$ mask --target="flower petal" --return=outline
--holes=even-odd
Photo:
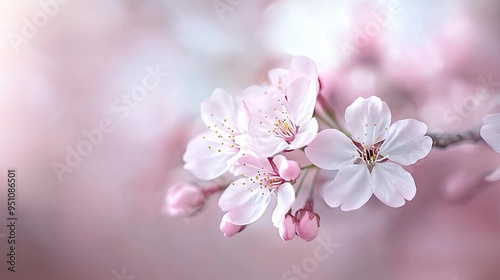
[[[345,114],[346,126],[352,137],[355,141],[360,143],[364,146],[368,146],[370,147],[374,144],[386,139],[386,135],[390,125],[391,119],[391,113],[389,108],[386,103],[376,96],[372,96],[367,99],[360,97],[355,100],[346,110]]]
[[[427,131],[427,127],[425,123],[412,119],[408,119],[402,120],[396,122],[390,126],[386,141],[382,145],[380,152],[381,155],[391,160],[399,163],[403,165],[408,165],[412,164],[428,155],[432,147],[432,139],[428,136],[424,136]]]
[[[340,131],[333,129],[327,129],[318,133],[315,139],[306,147],[305,152],[306,156],[315,165],[323,169],[332,170],[336,170],[348,164],[352,164],[357,159],[359,155],[352,141]]]
[[[247,178],[242,178],[237,180],[230,184],[222,194],[219,200],[218,204],[222,211],[231,211],[231,210],[243,207],[249,204],[255,196],[261,196],[258,185],[250,182]]]
[[[309,81],[304,78],[298,78],[293,81],[290,85],[286,94],[287,98],[286,106],[288,110],[290,117],[297,126],[301,126],[303,123],[307,122],[311,119],[313,115],[317,97],[319,89],[319,85],[317,81]]]
[[[324,198],[327,204],[331,207],[337,207],[341,205],[341,210],[346,211],[354,210],[358,209],[366,203],[373,193],[372,180],[369,170],[365,164],[353,164],[342,167],[337,174],[333,182],[325,188],[324,194]]]
[[[266,190],[259,192],[257,192],[245,206],[231,210],[228,213],[227,220],[231,223],[237,225],[246,225],[254,222],[262,216],[266,209],[271,199],[271,194]]]
[[[218,130],[222,131],[231,135],[243,133],[238,130],[238,113],[239,107],[236,101],[224,89],[216,88],[213,92],[209,100],[206,101],[201,104],[201,116],[205,124],[215,131]]]
[[[274,226],[278,228],[280,224],[285,217],[285,215],[290,209],[292,205],[295,200],[295,192],[293,186],[289,183],[285,183],[278,188],[277,195],[278,200],[277,205],[272,215],[272,221]]]
[[[318,81],[318,73],[317,68],[314,62],[310,59],[306,57],[302,56],[298,56],[293,58],[291,63],[290,70],[290,82],[298,78],[303,77],[310,81]]]
[[[235,164],[233,173],[237,176],[254,177],[260,172],[272,172],[274,171],[270,163],[268,158],[264,156],[258,156],[248,155],[240,158]]]
[[[291,181],[297,179],[300,175],[301,171],[300,166],[297,162],[289,160],[287,160],[283,155],[279,155],[275,157],[274,156],[273,160],[278,170],[279,176],[283,179],[287,181]]]
[[[287,69],[280,68],[276,68],[271,70],[270,70],[268,75],[269,77],[269,81],[273,87],[278,88],[283,87],[287,87],[289,83],[289,70]]]
[[[398,164],[390,162],[380,164],[376,164],[372,170],[372,174],[374,186],[374,193],[378,199],[387,205],[393,207],[399,207],[405,204],[405,200],[412,200],[416,193],[416,188],[414,180],[410,173],[405,170]]]
[[[183,156],[183,159],[185,163],[184,167],[200,179],[205,180],[211,180],[227,172],[234,163],[240,156],[238,149],[234,147],[231,139],[223,137],[219,138],[219,134],[216,134],[212,131],[208,131],[197,136],[190,141]]]
[[[300,126],[295,138],[291,143],[289,149],[292,150],[298,149],[303,147],[310,143],[316,136],[319,128],[317,120],[313,117],[312,119],[304,125]]]
[[[483,139],[498,153],[500,153],[500,112],[495,114],[486,115],[483,119],[484,125],[481,127],[480,134]]]

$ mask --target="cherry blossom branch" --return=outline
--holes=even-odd
[[[456,134],[450,133],[428,133],[427,135],[431,137],[433,141],[433,147],[442,148],[447,148],[447,147],[461,142],[468,141],[474,142],[485,141],[481,137],[478,130],[469,130],[464,132]]]

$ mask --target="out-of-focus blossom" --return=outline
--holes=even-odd
[[[497,152],[500,153],[500,113],[495,113],[497,114],[493,114],[485,116],[483,120],[484,124],[481,128],[480,133],[481,137]]]
[[[190,171],[199,178],[205,180],[211,180],[229,171],[238,158],[244,153],[238,142],[236,136],[245,134],[248,123],[248,115],[240,100],[236,99],[221,89],[216,89],[209,100],[201,104],[201,115],[204,122],[208,127],[209,130],[197,136],[188,143],[186,151],[183,158],[185,162],[185,168]]]
[[[227,219],[227,214],[225,214],[222,219],[220,225],[220,229],[222,233],[223,233],[225,237],[231,237],[240,232],[247,226],[243,225],[237,225],[230,223]]]
[[[277,196],[278,202],[272,216],[273,226],[278,227],[287,212],[291,207],[295,199],[294,189],[292,184],[300,175],[300,166],[295,161],[288,161],[283,155],[279,155],[271,159],[266,157],[256,156],[245,156],[239,159],[235,165],[235,175],[244,177],[231,183],[222,195],[219,201],[219,206],[223,211],[227,212],[227,220],[232,223],[238,225],[244,225],[252,223],[259,219],[265,211],[273,195]]]
[[[307,209],[307,203],[304,208],[297,211],[295,216],[297,221],[296,230],[297,235],[304,240],[309,242],[313,240],[317,235],[319,231],[320,223],[320,219],[319,215],[312,211],[312,209]]]
[[[297,221],[295,217],[289,213],[287,213],[282,221],[279,226],[279,233],[281,238],[285,241],[287,241],[293,239],[296,234],[296,227]]]
[[[345,117],[347,129],[351,136],[350,138],[338,130],[328,129],[320,132],[314,140],[306,149],[306,155],[316,166],[329,170],[340,170],[330,185],[326,186],[324,197],[326,202],[332,207],[337,207],[341,205],[341,209],[345,211],[357,209],[364,205],[373,194],[388,206],[399,207],[405,203],[405,199],[410,201],[415,196],[416,190],[415,183],[411,175],[399,165],[411,165],[428,154],[432,147],[431,137],[425,136],[428,127],[423,123],[412,119],[400,120],[391,125],[391,113],[386,103],[382,101],[377,97],[373,96],[367,99],[359,97],[346,110]]]
[[[258,154],[266,156],[272,156],[285,150],[292,150],[300,148],[308,144],[315,136],[318,130],[318,122],[313,116],[316,100],[319,89],[318,75],[314,62],[304,57],[295,57],[292,61],[290,70],[280,69],[274,69],[269,72],[269,84],[249,87],[244,94],[244,101],[250,113],[250,120],[248,128],[248,134],[252,138],[246,140],[251,141],[251,148]]]
[[[200,187],[190,183],[180,182],[169,188],[165,201],[165,205],[164,212],[169,215],[174,216],[182,217],[189,216],[195,213],[202,208],[206,200],[206,196]]]

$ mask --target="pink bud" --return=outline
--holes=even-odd
[[[297,235],[308,242],[313,240],[317,235],[319,231],[320,223],[320,218],[317,214],[310,210],[305,209],[301,209],[296,212],[296,216],[297,222],[296,231]]]
[[[166,213],[172,216],[189,216],[197,212],[203,206],[206,199],[206,195],[204,194],[202,189],[198,186],[190,183],[183,182],[179,182],[169,188],[165,201],[166,207],[164,210]]]
[[[227,221],[227,214],[225,214],[222,219],[220,225],[220,229],[226,238],[227,237],[231,237],[240,232],[247,226],[243,225],[236,225],[231,223]]]
[[[281,237],[284,241],[287,241],[293,239],[296,233],[296,226],[297,222],[296,218],[292,215],[288,213],[285,216],[285,217],[279,227],[279,233]]]

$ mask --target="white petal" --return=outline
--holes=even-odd
[[[272,222],[275,227],[279,227],[280,224],[285,215],[290,209],[292,205],[295,200],[295,192],[293,186],[289,183],[285,183],[278,188],[277,196],[278,200],[277,205],[272,215]]]
[[[262,216],[266,209],[271,199],[271,193],[267,190],[257,192],[245,206],[241,208],[234,209],[228,212],[227,218],[229,222],[238,225],[246,225],[254,222]]]
[[[381,155],[394,161],[404,165],[408,165],[412,164],[428,155],[432,147],[432,139],[428,136],[424,136],[427,131],[427,127],[425,123],[412,119],[407,119],[398,121],[391,125],[388,132],[387,139],[383,144],[380,150]]]
[[[497,114],[493,114],[485,116],[483,120],[484,124],[481,128],[480,133],[481,137],[498,153],[500,153],[500,113],[495,113]]]
[[[276,88],[283,87],[287,87],[289,82],[288,80],[289,74],[289,70],[280,68],[277,68],[270,70],[268,76],[269,76],[269,80],[272,86]]]
[[[352,163],[356,160],[359,155],[351,139],[341,132],[334,129],[327,129],[318,133],[315,139],[306,147],[305,152],[308,159],[315,165],[323,169],[331,170],[335,170]]]
[[[307,122],[311,119],[313,115],[319,88],[319,85],[317,81],[309,81],[304,78],[300,78],[293,81],[290,85],[288,89],[287,96],[287,108],[291,119],[296,125],[300,126]]]
[[[371,146],[374,144],[386,139],[386,135],[390,125],[391,119],[391,113],[386,103],[375,96],[373,96],[366,99],[359,97],[347,108],[345,113],[346,127],[354,140],[360,143],[364,146]]]
[[[306,57],[301,56],[297,56],[292,59],[290,70],[290,80],[294,80],[298,78],[303,77],[311,81],[317,81],[318,79],[318,74],[316,66],[314,62],[310,59]]]
[[[249,155],[241,157],[235,164],[234,167],[234,175],[238,176],[253,177],[259,174],[257,172],[272,172],[274,171],[270,163],[268,158],[264,156],[258,156]]]
[[[227,172],[237,159],[239,156],[237,148],[232,147],[233,142],[226,137],[218,138],[220,134],[216,134],[212,131],[208,131],[197,136],[190,141],[187,146],[186,151],[183,156],[183,159],[185,163],[185,168],[191,172],[197,177],[203,180],[211,180]]]
[[[496,169],[490,173],[485,177],[485,180],[489,182],[493,182],[499,180],[500,178],[500,168],[498,168]]]
[[[239,106],[233,98],[233,97],[223,90],[218,88],[214,90],[209,100],[206,101],[201,104],[201,116],[205,124],[215,131],[222,131],[231,134],[238,134],[243,133],[238,130],[238,114]]]
[[[373,193],[372,182],[370,172],[365,164],[353,164],[342,167],[337,174],[333,182],[325,188],[324,194],[324,198],[327,204],[331,207],[337,207],[341,205],[341,209],[344,211],[356,210],[365,204],[369,199]]]
[[[293,150],[301,148],[309,144],[316,137],[319,128],[317,120],[313,117],[309,122],[299,128],[294,140],[290,143],[289,148],[291,150]]]
[[[374,193],[378,199],[387,205],[393,207],[399,207],[405,204],[405,200],[412,200],[416,193],[416,188],[414,180],[410,173],[409,173],[396,163],[386,162],[387,163],[377,164],[373,167],[372,173],[374,188]]]
[[[222,194],[219,200],[218,204],[222,211],[229,211],[234,209],[241,208],[248,205],[256,195],[260,197],[260,190],[258,185],[252,183],[246,178],[242,178],[237,180],[230,184]]]

